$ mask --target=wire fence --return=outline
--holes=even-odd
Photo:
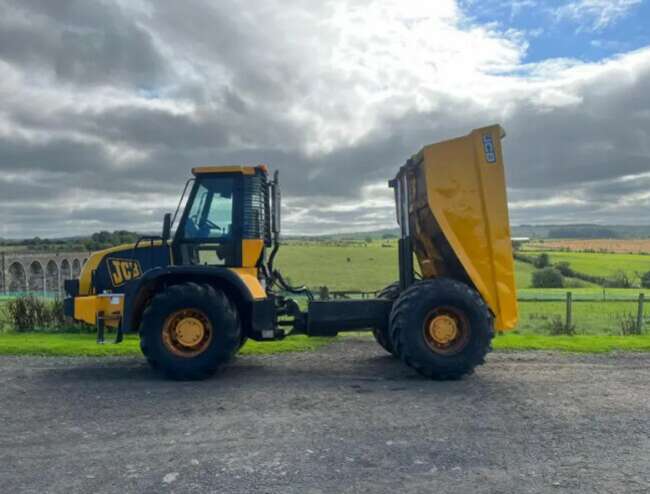
[[[632,302],[637,301],[641,295],[645,298],[644,293],[631,290],[635,292],[630,294],[622,293],[611,293],[606,291],[602,291],[602,295],[593,293],[584,293],[568,291],[564,293],[545,293],[538,291],[531,293],[524,292],[519,294],[517,298],[518,302],[550,302],[565,301],[569,295],[573,302]]]
[[[650,330],[650,312],[645,293],[641,292],[628,293],[605,291],[599,292],[591,291],[587,293],[570,291],[562,292],[541,290],[532,292],[526,291],[520,292],[518,297],[519,307],[519,318],[518,329],[537,331],[572,331],[585,333],[610,334],[641,334]],[[376,297],[380,291],[346,290],[330,290],[326,285],[311,289],[316,299],[327,300],[366,299]],[[50,300],[61,298],[63,294],[56,291],[39,291],[17,291],[0,293],[0,302],[23,296],[30,295]]]
[[[635,302],[646,298],[643,292],[634,291],[634,293],[623,293],[604,290],[598,293],[591,291],[587,293],[575,292],[570,290],[565,292],[537,290],[533,292],[528,291],[519,293],[517,299],[520,302],[552,302],[565,301],[569,299],[574,302]],[[320,300],[336,299],[372,298],[377,296],[381,290],[372,291],[350,290],[331,290],[325,286],[310,289]]]
[[[518,329],[561,334],[585,333],[604,334],[643,334],[650,325],[650,315],[647,309],[646,297],[643,292],[627,293],[604,291],[584,293],[570,291],[562,292],[546,292],[540,291],[520,293],[517,299],[519,303],[519,318]],[[379,291],[364,291],[332,290],[323,286],[312,290],[320,300],[339,300],[376,297]]]

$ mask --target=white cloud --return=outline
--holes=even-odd
[[[262,161],[281,169],[287,208],[285,225],[293,233],[369,229],[395,225],[392,201],[386,182],[410,154],[426,144],[458,135],[488,123],[501,122],[507,130],[506,159],[515,221],[531,222],[559,218],[596,218],[604,196],[609,204],[623,204],[611,196],[621,176],[642,174],[650,169],[650,52],[648,48],[591,64],[572,59],[553,59],[531,64],[523,63],[531,34],[474,21],[454,1],[372,0],[327,3],[304,0],[269,0],[261,6],[242,1],[142,2],[104,5],[98,15],[93,8],[73,16],[85,3],[65,14],[43,2],[31,24],[0,22],[0,170],[11,178],[29,170],[22,182],[0,180],[0,207],[3,211],[3,235],[76,234],[91,228],[148,228],[159,223],[163,209],[172,209],[191,165]],[[75,51],[68,55],[74,63],[61,69],[55,62],[65,51],[58,45],[69,26],[80,29],[93,39],[83,57]],[[130,34],[132,55],[126,56],[117,42],[114,53],[102,45],[112,28]],[[625,192],[630,204],[648,202],[640,189]],[[25,2],[13,2],[3,9],[11,12],[29,8]],[[602,9],[613,23],[617,11]],[[140,60],[153,60],[142,74]],[[584,9],[594,1],[571,4]],[[87,212],[73,211],[76,203]]]
[[[581,29],[599,31],[613,24],[621,18],[629,14],[632,9],[640,4],[643,0],[577,0],[562,6],[555,10],[555,15],[558,20],[569,20],[579,25]]]
[[[588,203],[584,200],[579,198],[563,195],[543,199],[516,201],[511,201],[509,205],[510,209],[514,212],[517,212],[518,210],[533,209],[548,207],[567,206],[585,205]]]

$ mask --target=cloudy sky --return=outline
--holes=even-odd
[[[499,121],[509,133],[504,142],[512,223],[650,223],[650,0],[341,0],[179,1],[0,0],[0,237],[64,236],[118,228],[158,231],[163,213],[173,209],[192,165],[265,162],[282,173],[286,231],[300,233],[363,230],[394,226],[393,204],[386,183],[408,156],[427,143],[465,133],[472,129]]]

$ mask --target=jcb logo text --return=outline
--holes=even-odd
[[[127,282],[138,278],[142,276],[142,271],[138,260],[109,259],[108,264],[109,272],[113,286],[116,287],[120,286]]]

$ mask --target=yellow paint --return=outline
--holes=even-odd
[[[247,166],[203,166],[201,167],[196,167],[192,168],[192,174],[195,175],[205,174],[222,173],[241,173],[245,175],[255,175],[255,167]]]
[[[444,314],[435,317],[430,322],[428,327],[429,337],[438,344],[445,345],[457,338],[459,332],[457,324],[454,318]]]
[[[97,321],[97,314],[104,311],[105,325],[111,327],[117,327],[123,313],[124,301],[124,296],[120,294],[104,294],[98,295],[75,297],[74,302],[74,319],[88,324],[95,325]]]
[[[163,325],[161,337],[164,345],[172,354],[184,358],[192,358],[197,356],[209,348],[213,338],[214,333],[211,323],[205,314],[201,310],[190,308],[175,311],[167,317]]]
[[[512,249],[501,144],[502,128],[497,125],[473,131],[467,136],[427,146],[422,151],[423,163],[427,185],[427,200],[437,222],[463,266],[478,290],[496,316],[495,327],[499,330],[513,329],[518,319]]]
[[[105,257],[106,255],[115,253],[132,251],[135,245],[136,244],[123,244],[118,246],[92,253],[83,267],[80,273],[79,282],[79,295],[89,295],[93,293],[93,289],[91,281],[93,271],[98,269],[99,265]],[[152,244],[152,243],[148,241],[146,242],[141,242],[138,246],[138,248],[149,248]],[[158,241],[154,241],[152,246],[159,246],[163,243],[159,240]],[[170,257],[171,255],[171,247],[170,249]]]
[[[231,268],[230,270],[239,276],[249,290],[249,292],[253,299],[265,299],[267,295],[257,276],[257,268],[245,267],[243,268]]]
[[[242,242],[242,267],[255,267],[259,259],[263,249],[264,245],[264,241],[261,239],[243,239]]]
[[[203,324],[199,319],[192,317],[186,317],[181,319],[176,326],[175,331],[178,341],[183,345],[187,347],[193,346],[200,342],[203,338],[205,333],[205,328]]]

